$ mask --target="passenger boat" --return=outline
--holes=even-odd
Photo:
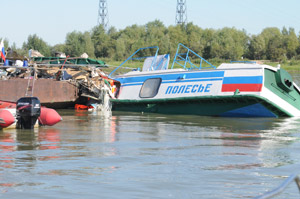
[[[112,110],[145,112],[169,114],[190,114],[206,116],[237,117],[287,117],[300,116],[300,91],[297,85],[293,81],[292,76],[286,71],[279,67],[274,67],[267,65],[262,65],[252,62],[242,62],[225,63],[216,67],[187,47],[179,43],[171,68],[169,70],[169,55],[158,55],[158,47],[141,48],[134,53],[127,59],[122,64],[109,74],[109,77],[114,79],[117,88],[114,99],[111,99],[112,106]],[[136,57],[144,50],[152,51],[155,50],[155,56],[145,57],[142,69],[128,72],[124,74],[117,74],[122,66],[129,60],[141,59]]]

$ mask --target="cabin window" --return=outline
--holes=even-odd
[[[158,92],[161,82],[162,81],[161,78],[150,78],[152,79],[148,79],[144,82],[140,91],[140,98],[152,98],[156,96]]]

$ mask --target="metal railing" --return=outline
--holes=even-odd
[[[175,55],[171,69],[173,69],[175,63],[187,70],[197,69],[208,68],[212,68],[216,69],[216,67],[196,53],[187,47],[180,43],[178,45],[177,51]],[[150,69],[154,70],[162,64],[163,60],[161,60],[161,63],[155,63],[157,62],[158,50],[159,50],[158,46],[151,46],[153,47],[149,47],[141,48],[136,51],[122,63],[107,76],[111,77],[120,67],[130,60],[136,60],[145,59],[149,57],[154,57]],[[139,57],[135,58],[134,56],[139,52],[143,50],[149,49],[157,48],[154,56],[147,56]],[[197,59],[197,60],[200,59],[199,65],[193,63],[191,59],[193,57]],[[202,63],[204,62],[209,66],[203,66]],[[189,64],[189,67],[186,66]],[[184,53],[181,52],[184,51]]]
[[[159,47],[157,46],[151,46],[153,47],[149,47],[141,48],[137,50],[129,57],[123,62],[115,69],[108,75],[108,77],[112,77],[112,74],[116,71],[123,65],[128,61],[131,60],[135,60],[144,59],[148,57],[150,56],[142,57],[134,58],[135,55],[139,52],[143,50],[150,49],[155,49],[156,47],[156,50],[153,61],[152,62],[151,69],[156,61],[157,55],[158,55]]]
[[[294,181],[296,182],[294,183],[296,183],[299,190],[300,192],[300,179],[298,175],[294,174],[292,175],[285,180],[281,185],[274,189],[261,195],[254,198],[255,199],[265,199],[272,198],[277,195],[278,195],[284,191],[288,186],[288,185]]]
[[[216,67],[199,55],[187,47],[180,43],[179,42],[176,54],[174,58],[173,63],[171,68],[173,69],[175,63],[181,66],[185,69],[187,70],[198,69],[202,69],[202,67],[204,68],[202,65],[203,62],[207,63],[210,66],[206,66],[205,68],[213,68],[216,69]],[[197,58],[201,60],[200,61],[199,66],[195,64],[191,61],[191,57],[193,56]],[[181,52],[183,48],[184,52],[185,51],[184,53]],[[191,65],[189,66],[191,67],[187,67],[187,64]]]

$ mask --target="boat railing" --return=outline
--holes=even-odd
[[[297,186],[299,191],[300,191],[300,179],[298,175],[294,174],[290,176],[281,184],[281,185],[276,188],[261,195],[254,198],[255,199],[267,199],[272,198],[283,192],[288,186],[290,184],[293,182],[295,182]]]
[[[173,70],[174,65],[177,64],[187,70],[199,69],[199,70],[203,68],[212,68],[216,69],[216,67],[199,55],[192,50],[180,43],[179,42],[178,46],[173,62],[171,69],[172,68]],[[196,64],[192,62],[191,57],[195,57],[199,59],[200,59],[199,65]],[[209,65],[208,66],[204,66],[203,63],[204,62]],[[189,67],[187,66],[188,64],[189,66]]]
[[[148,64],[151,66],[147,66],[147,71],[149,71],[167,69],[167,68],[169,61],[169,56],[168,54],[164,55],[158,55],[159,47],[157,46],[151,46],[153,47],[149,47],[141,48],[137,50],[129,57],[111,72],[111,73],[107,76],[111,78],[114,73],[128,61],[131,60],[139,60],[144,59],[151,58],[150,60],[151,64]],[[173,62],[171,69],[173,69],[174,65],[177,64],[181,66],[186,70],[200,69],[205,68],[212,68],[216,69],[216,67],[199,55],[187,47],[180,43],[179,42],[178,47]],[[155,55],[149,56],[135,57],[139,52],[147,49],[156,49]],[[200,59],[199,65],[196,64],[192,62],[192,57],[198,59],[196,60]],[[204,67],[203,62],[207,63]],[[184,48],[185,52],[182,52]]]
[[[147,47],[141,48],[137,50],[129,57],[116,68],[108,75],[110,77],[121,67],[128,61],[131,60],[138,60],[145,59],[149,57],[154,57],[154,59],[152,61],[150,68],[154,69],[158,53],[159,49],[159,47],[157,46],[150,46],[152,47]],[[136,55],[141,51],[148,49],[156,49],[155,55],[153,56],[133,57]]]

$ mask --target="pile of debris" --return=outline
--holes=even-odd
[[[21,78],[30,80],[31,79],[35,80],[42,79],[50,79],[54,81],[62,81],[67,82],[73,85],[78,88],[79,92],[80,102],[89,107],[92,104],[103,104],[105,97],[114,98],[116,93],[114,87],[115,89],[115,84],[114,80],[108,78],[106,74],[101,70],[102,67],[106,67],[104,62],[96,62],[96,64],[82,64],[74,63],[74,58],[47,58],[36,57],[36,58],[32,59],[37,61],[32,61],[26,66],[0,66],[0,80],[8,80],[19,79]],[[82,61],[89,58],[78,58]]]

